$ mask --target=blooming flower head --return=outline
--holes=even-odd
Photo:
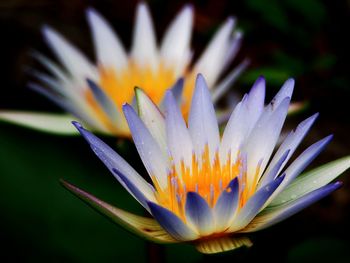
[[[122,106],[137,149],[153,184],[148,183],[126,162],[115,152],[78,123],[73,123],[88,142],[95,153],[105,164],[117,179],[138,202],[152,215],[154,219],[137,216],[116,208],[64,181],[64,186],[104,214],[133,231],[153,241],[166,243],[183,242],[193,243],[202,253],[215,253],[253,244],[245,235],[272,225],[292,215],[340,187],[340,182],[330,182],[350,166],[350,156],[322,166],[304,174],[300,175],[306,167],[324,148],[330,140],[330,135],[310,146],[291,162],[291,157],[315,120],[317,113],[302,122],[284,140],[273,153],[283,125],[291,99],[294,83],[292,79],[287,80],[281,89],[268,105],[264,106],[265,88],[264,78],[259,78],[250,91],[235,108],[221,137],[209,90],[203,77],[198,75],[187,123],[171,90],[167,91],[165,97],[165,116],[142,90],[136,89],[138,115],[129,103]]]
[[[190,46],[193,20],[193,7],[187,4],[171,23],[164,35],[160,45],[158,46],[150,13],[146,4],[142,3],[137,6],[135,24],[130,52],[127,53],[120,39],[103,17],[91,8],[86,11],[87,19],[91,29],[96,55],[96,64],[92,64],[81,52],[56,31],[48,26],[43,26],[43,34],[47,43],[57,57],[63,68],[41,54],[35,54],[36,58],[45,66],[50,74],[39,72],[33,72],[42,84],[30,83],[32,88],[48,97],[68,112],[76,117],[89,127],[100,132],[120,136],[129,136],[130,132],[122,112],[122,105],[126,102],[130,104],[134,101],[134,86],[141,87],[158,106],[163,99],[166,90],[173,86],[176,93],[181,95],[182,110],[185,116],[188,112],[194,87],[195,76],[199,73],[205,74],[214,99],[218,99],[224,91],[230,87],[236,78],[246,65],[248,61],[243,61],[237,68],[232,70],[222,82],[218,83],[219,77],[234,58],[239,48],[241,40],[241,32],[234,31],[235,23],[234,18],[228,18],[220,27],[203,53],[195,63],[191,62],[193,53]],[[0,118],[36,128],[65,133],[76,132],[67,122],[68,118],[56,115],[12,112],[1,112]],[[185,82],[183,90],[179,90],[180,82],[176,86],[176,81]],[[52,123],[51,128],[46,124]]]

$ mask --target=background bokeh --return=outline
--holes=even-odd
[[[236,262],[258,260],[277,262],[350,262],[350,241],[348,227],[350,216],[350,188],[349,171],[341,177],[345,183],[342,189],[279,225],[252,235],[254,246],[249,250],[243,249],[215,256],[203,256],[187,245],[158,246],[145,242],[114,225],[73,196],[59,185],[58,178],[63,178],[122,208],[140,213],[144,213],[137,203],[121,188],[80,137],[58,137],[0,123],[0,262],[122,262],[127,261],[154,262]],[[306,110],[288,119],[286,129],[291,128],[314,112],[319,111],[321,116],[303,143],[302,148],[331,133],[336,134],[333,142],[311,166],[335,159],[350,153],[350,131],[349,104],[350,94],[349,61],[349,1],[287,0],[253,0],[237,1],[199,0],[193,2],[196,12],[193,40],[193,47],[198,55],[222,21],[231,14],[238,18],[238,27],[244,31],[245,38],[236,63],[245,57],[251,58],[251,65],[235,86],[234,90],[240,93],[246,92],[257,76],[263,75],[267,78],[269,98],[290,75],[296,78],[295,101],[310,101]],[[84,12],[87,7],[93,6],[110,21],[128,47],[130,43],[136,1],[30,0],[0,0],[1,89],[0,108],[45,111],[61,111],[55,105],[25,87],[30,77],[26,72],[30,68],[38,66],[29,53],[34,49],[52,55],[42,40],[40,29],[43,24],[49,24],[62,33],[92,58],[92,43]],[[162,34],[166,26],[185,2],[152,0],[149,5],[156,23],[158,36]],[[142,172],[142,166],[132,143],[106,138],[108,142]]]

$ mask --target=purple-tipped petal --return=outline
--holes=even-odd
[[[278,187],[283,181],[286,176],[282,175],[264,187],[258,190],[246,203],[240,210],[236,217],[235,217],[233,222],[230,228],[230,231],[237,231],[242,229],[250,223],[253,219],[261,210],[264,206],[266,202]]]
[[[211,99],[211,95],[207,86],[206,82],[204,78],[201,74],[198,74],[196,82],[196,86],[194,92],[192,100],[190,112],[188,121],[189,129],[196,154],[200,156],[203,152],[207,144],[209,148],[209,152],[211,160],[214,160],[216,152],[218,148],[220,140],[219,131],[217,120],[214,107]]]
[[[139,189],[124,175],[117,169],[113,168],[112,171],[114,172],[115,176],[120,178],[121,183],[128,191],[144,208],[150,212],[148,206],[147,202],[149,202],[149,201]]]
[[[95,99],[98,103],[101,108],[108,117],[112,125],[116,126],[117,129],[119,124],[124,120],[120,112],[117,108],[115,104],[108,95],[104,92],[102,88],[101,88],[93,81],[87,78],[87,82],[89,87],[92,92]]]
[[[248,157],[248,184],[252,183],[257,171],[258,166],[259,168],[259,172],[258,176],[260,176],[265,169],[266,166],[274,149],[278,139],[287,114],[288,108],[290,102],[290,98],[285,98],[276,109],[270,112],[265,112],[257,122],[250,136],[246,139],[246,143],[243,147],[242,152],[246,152]]]
[[[293,93],[295,81],[291,78],[286,81],[285,82],[279,91],[272,100],[271,103],[270,103],[273,109],[278,107],[282,101],[286,98],[291,98]]]
[[[297,213],[303,209],[324,197],[334,191],[341,187],[342,183],[340,182],[336,182],[331,184],[330,184],[313,191],[298,199],[288,203],[268,209],[266,212],[262,211],[261,215],[258,215],[255,220],[254,220],[241,232],[254,232],[266,228],[275,224]]]
[[[264,108],[266,82],[264,77],[260,76],[255,82],[248,95],[247,106],[247,116],[246,117],[250,119],[250,126],[248,132],[249,134],[251,129],[252,129],[259,118]]]
[[[134,185],[138,187],[141,192],[146,196],[146,198],[152,201],[155,201],[153,189],[130,165],[111,148],[107,145],[101,140],[97,137],[82,127],[80,123],[74,121],[73,124],[88,143],[94,152],[113,174],[113,169],[117,169],[129,179]],[[123,183],[118,176],[116,177],[119,182]]]
[[[285,161],[290,152],[289,148],[281,157],[270,171],[263,176],[263,179],[265,180],[260,181],[259,185],[259,189],[265,186],[276,178],[280,169],[282,165]]]
[[[255,126],[257,121],[261,115],[263,110],[265,95],[265,79],[261,76],[255,83],[252,88],[250,92],[244,96],[241,102],[237,104],[228,122],[224,131],[223,136],[221,141],[220,150],[221,160],[224,164],[229,151],[234,161],[240,148],[249,136]]]
[[[232,219],[236,211],[238,206],[239,196],[239,184],[238,177],[234,178],[236,179],[231,180],[231,181],[227,187],[220,195],[216,203],[214,208],[214,212],[216,224],[216,230],[223,230],[227,228],[231,222]]]
[[[194,192],[188,192],[186,199],[185,210],[187,222],[196,229],[200,235],[205,236],[211,234],[215,229],[215,223],[213,214],[211,209],[208,204],[198,193]]]
[[[294,160],[290,166],[285,170],[286,178],[283,183],[282,182],[281,188],[285,187],[287,185],[299,175],[324,149],[332,139],[334,135],[330,135],[308,147],[295,161]],[[278,189],[278,193],[280,190],[282,189]]]
[[[282,164],[277,172],[277,174],[280,172],[291,157],[299,145],[300,143],[307,133],[318,116],[318,113],[316,113],[299,124],[295,130],[291,132],[283,142],[277,151],[266,170],[261,182],[265,182],[264,181],[268,182],[267,178],[264,177],[271,172],[270,171],[276,164],[280,159],[283,154],[288,150],[290,151],[289,154]]]
[[[150,209],[152,214],[154,217],[158,222],[169,234],[170,235],[177,240],[182,241],[188,241],[196,239],[199,236],[194,231],[184,224],[182,220],[177,216],[169,210],[156,204],[152,202],[149,202],[148,205]]]
[[[166,187],[167,183],[167,174],[170,167],[168,158],[165,156],[160,147],[153,137],[150,132],[134,110],[130,105],[126,104],[123,107],[124,114],[127,121],[135,144],[141,158],[150,176],[154,176],[162,188]]]
[[[171,88],[173,95],[179,106],[180,108],[181,106],[182,96],[184,84],[184,78],[179,78]]]
[[[327,163],[312,170],[307,172],[300,175],[280,193],[275,197],[269,205],[269,207],[276,206],[299,198],[304,195],[328,184],[344,172],[350,167],[350,156],[346,156],[337,160]]]

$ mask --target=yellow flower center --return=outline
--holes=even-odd
[[[141,87],[158,106],[165,96],[165,91],[173,86],[179,77],[172,68],[166,67],[160,63],[155,71],[150,66],[146,67],[142,67],[130,61],[128,67],[118,72],[110,68],[99,67],[99,74],[100,80],[99,85],[109,98],[113,100],[118,110],[121,110],[124,103],[132,103],[134,96],[134,87]],[[185,82],[182,100],[182,110],[185,117],[188,113],[195,80],[195,75],[184,72]],[[90,89],[87,89],[86,94],[86,98],[89,104],[91,105],[99,119],[111,130],[120,134],[120,131],[115,131],[115,129],[99,105],[94,98]]]
[[[207,201],[210,207],[214,207],[220,195],[224,191],[230,191],[231,189],[227,187],[232,180],[238,177],[240,187],[239,200],[239,209],[243,206],[251,195],[256,191],[257,181],[259,170],[258,166],[253,181],[254,182],[247,186],[247,174],[243,166],[243,162],[241,158],[236,158],[236,161],[232,162],[230,153],[228,153],[227,163],[221,164],[218,152],[215,155],[214,162],[210,160],[208,144],[205,148],[199,160],[194,152],[192,155],[192,162],[191,167],[186,167],[182,160],[179,170],[174,164],[168,175],[168,180],[167,187],[163,190],[159,185],[155,177],[152,178],[156,191],[155,195],[159,204],[167,208],[186,221],[184,210],[187,192],[196,192]]]

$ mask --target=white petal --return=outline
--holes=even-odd
[[[66,40],[65,40],[63,36],[48,26],[43,26],[43,33],[49,45],[53,50],[56,55],[74,78],[78,79],[82,79],[83,82],[87,78],[91,79],[96,80],[97,76],[96,72],[91,64],[83,54]],[[76,88],[84,88],[84,85],[77,85]]]
[[[165,155],[167,152],[166,135],[165,120],[162,114],[158,108],[148,96],[140,89],[136,87],[135,91],[137,103],[138,113],[141,119],[144,123],[154,138],[157,142]]]
[[[136,19],[135,24],[133,39],[133,43],[131,51],[131,56],[135,61],[137,65],[142,66],[151,66],[152,69],[156,69],[158,65],[158,54],[155,33],[154,28],[149,10],[145,3],[140,3],[137,7]]]
[[[157,181],[162,189],[166,187],[167,183],[167,176],[170,166],[167,156],[165,156],[149,131],[133,109],[130,105],[126,104],[123,107],[124,114],[127,121],[135,144],[141,158],[150,176],[154,176]]]
[[[226,163],[226,158],[229,152],[235,161],[238,151],[246,139],[250,134],[252,129],[255,125],[263,110],[265,95],[265,80],[262,78],[258,78],[248,95],[245,95],[241,102],[237,105],[229,120],[225,129],[223,135],[220,147],[220,155],[222,163]]]
[[[117,71],[122,69],[128,65],[128,59],[126,53],[122,44],[118,37],[112,28],[102,16],[92,8],[87,9],[87,16],[92,32],[94,43],[95,48],[95,52],[97,56],[98,63],[104,67],[109,69],[111,68]]]
[[[237,79],[247,67],[249,65],[249,61],[246,59],[242,62],[236,67],[231,71],[228,74],[223,80],[212,89],[212,99],[214,104],[233,86]]]
[[[71,121],[75,118],[73,116],[64,114],[59,114],[39,113],[31,112],[9,111],[0,111],[0,120],[9,122],[11,123],[38,130],[55,134],[66,135],[78,135],[77,130],[71,125]]]
[[[197,155],[200,156],[203,152],[205,150],[205,146],[208,145],[210,157],[213,162],[215,157],[215,153],[218,149],[220,140],[219,134],[219,130],[214,107],[212,102],[210,93],[205,81],[205,80],[201,74],[199,74],[196,81],[196,85],[194,93],[192,100],[190,112],[188,121],[190,134],[191,134],[193,144]]]
[[[254,179],[258,166],[260,166],[258,178],[265,169],[266,165],[270,159],[270,157],[274,149],[278,139],[284,122],[287,114],[288,108],[290,102],[290,98],[285,98],[274,111],[269,114],[267,118],[263,116],[258,120],[251,134],[247,139],[246,143],[243,147],[242,152],[246,152],[248,159],[248,184]]]
[[[286,81],[285,82],[279,91],[273,99],[271,103],[273,106],[273,108],[277,108],[282,101],[287,97],[291,98],[294,88],[295,81],[291,78]]]
[[[37,59],[42,65],[46,67],[46,69],[50,72],[58,79],[62,82],[64,82],[64,83],[68,81],[68,77],[58,65],[45,56],[38,52],[34,52],[33,55],[33,57]]]
[[[167,30],[162,41],[160,52],[161,59],[166,67],[175,67],[176,73],[182,73],[184,69],[187,64],[190,52],[190,45],[192,29],[193,19],[193,7],[190,5],[186,5],[176,17]]]
[[[222,70],[224,66],[227,53],[230,47],[229,42],[232,32],[234,25],[234,21],[231,17],[221,26],[219,30],[215,35],[213,39],[209,44],[197,63],[194,67],[194,72],[201,73],[206,77],[207,81],[209,87],[213,87],[213,86]]]
[[[179,167],[182,160],[184,163],[187,167],[191,167],[192,160],[193,146],[192,141],[181,112],[173,95],[171,91],[167,90],[165,97],[165,103],[166,113],[165,111],[166,119],[165,117],[166,122],[167,144],[175,164],[179,170]]]
[[[230,64],[235,57],[239,50],[240,49],[243,36],[243,33],[240,31],[236,31],[230,39],[229,48],[227,52],[224,64],[223,70],[225,70]]]

